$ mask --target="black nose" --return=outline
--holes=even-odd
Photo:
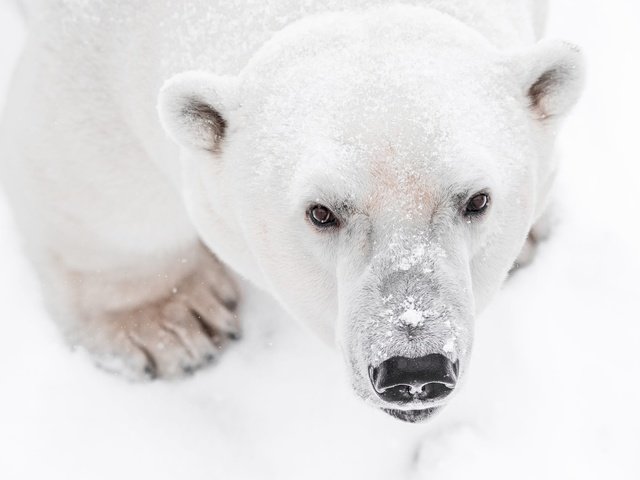
[[[393,357],[383,362],[377,367],[369,367],[369,373],[371,382],[377,394],[385,401],[397,403],[405,403],[415,400],[434,400],[446,397],[456,385],[458,373],[458,360],[454,363],[442,354],[430,354],[419,358]]]

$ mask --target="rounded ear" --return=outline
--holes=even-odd
[[[159,93],[157,108],[162,125],[169,136],[177,143],[186,148],[206,150],[212,152],[217,151],[227,129],[227,113],[237,107],[237,78],[228,76],[219,76],[204,72],[190,71],[178,74],[166,81]]]
[[[556,40],[546,40],[538,43],[533,50],[520,56],[519,62],[524,90],[527,96],[531,110],[537,119],[542,120],[562,116],[569,112],[577,101],[582,91],[584,80],[584,58],[579,48],[569,43]]]

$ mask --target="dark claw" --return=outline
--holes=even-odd
[[[211,338],[215,338],[217,332],[208,325],[204,320],[202,315],[194,309],[189,309],[194,319],[196,319],[200,327],[207,337]]]
[[[241,339],[242,338],[242,334],[239,332],[229,332],[228,331],[227,336],[230,340],[236,341]]]
[[[157,378],[157,374],[155,366],[150,365],[146,365],[144,369],[144,374],[151,380],[153,380]]]
[[[230,311],[232,312],[235,311],[238,305],[238,304],[237,300],[233,299],[223,300],[223,305]]]

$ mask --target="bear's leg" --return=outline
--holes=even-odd
[[[201,245],[184,206],[180,188],[177,148],[160,133],[136,133],[132,127],[132,118],[114,96],[107,76],[91,62],[77,62],[78,54],[74,49],[42,49],[42,41],[33,35],[18,64],[6,106],[6,120],[0,129],[0,173],[26,248],[42,280],[42,288],[47,305],[72,345],[84,348],[105,368],[120,371],[133,378],[176,377],[190,372],[213,359],[229,339],[238,335],[238,323],[234,312],[238,294],[232,279],[211,253]],[[154,103],[131,106],[131,110],[148,112],[147,126],[157,124]],[[81,79],[82,89],[68,78]]]
[[[235,309],[238,302],[238,291],[232,279],[215,257],[203,246],[199,244],[189,251],[182,252],[154,274],[126,269],[109,273],[76,271],[58,267],[49,272],[45,287],[49,296],[53,295],[54,314],[59,320],[71,344],[89,352],[99,366],[134,379],[162,377],[173,378],[190,373],[214,360],[229,340],[238,338],[240,331]]]
[[[549,237],[552,225],[552,220],[548,209],[536,222],[532,227],[529,233],[520,253],[515,261],[510,273],[514,273],[518,269],[525,267],[532,263],[536,255],[540,243]]]

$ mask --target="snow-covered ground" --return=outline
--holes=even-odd
[[[640,5],[636,0],[554,0],[549,34],[571,40],[583,46],[590,64],[586,94],[564,129],[561,142],[564,164],[558,187],[558,224],[551,240],[544,244],[534,265],[518,273],[478,322],[474,356],[464,390],[429,424],[407,425],[366,407],[350,393],[338,355],[288,319],[267,295],[249,290],[244,307],[245,338],[223,357],[218,365],[182,382],[131,384],[95,369],[85,357],[68,351],[41,304],[37,284],[22,251],[5,201],[0,195],[0,479],[84,479],[143,478],[166,479],[456,479],[479,478],[531,479],[640,478],[640,226],[640,139],[637,116],[640,105],[640,69],[638,56]],[[13,3],[0,0],[0,92],[4,92],[24,33]]]

